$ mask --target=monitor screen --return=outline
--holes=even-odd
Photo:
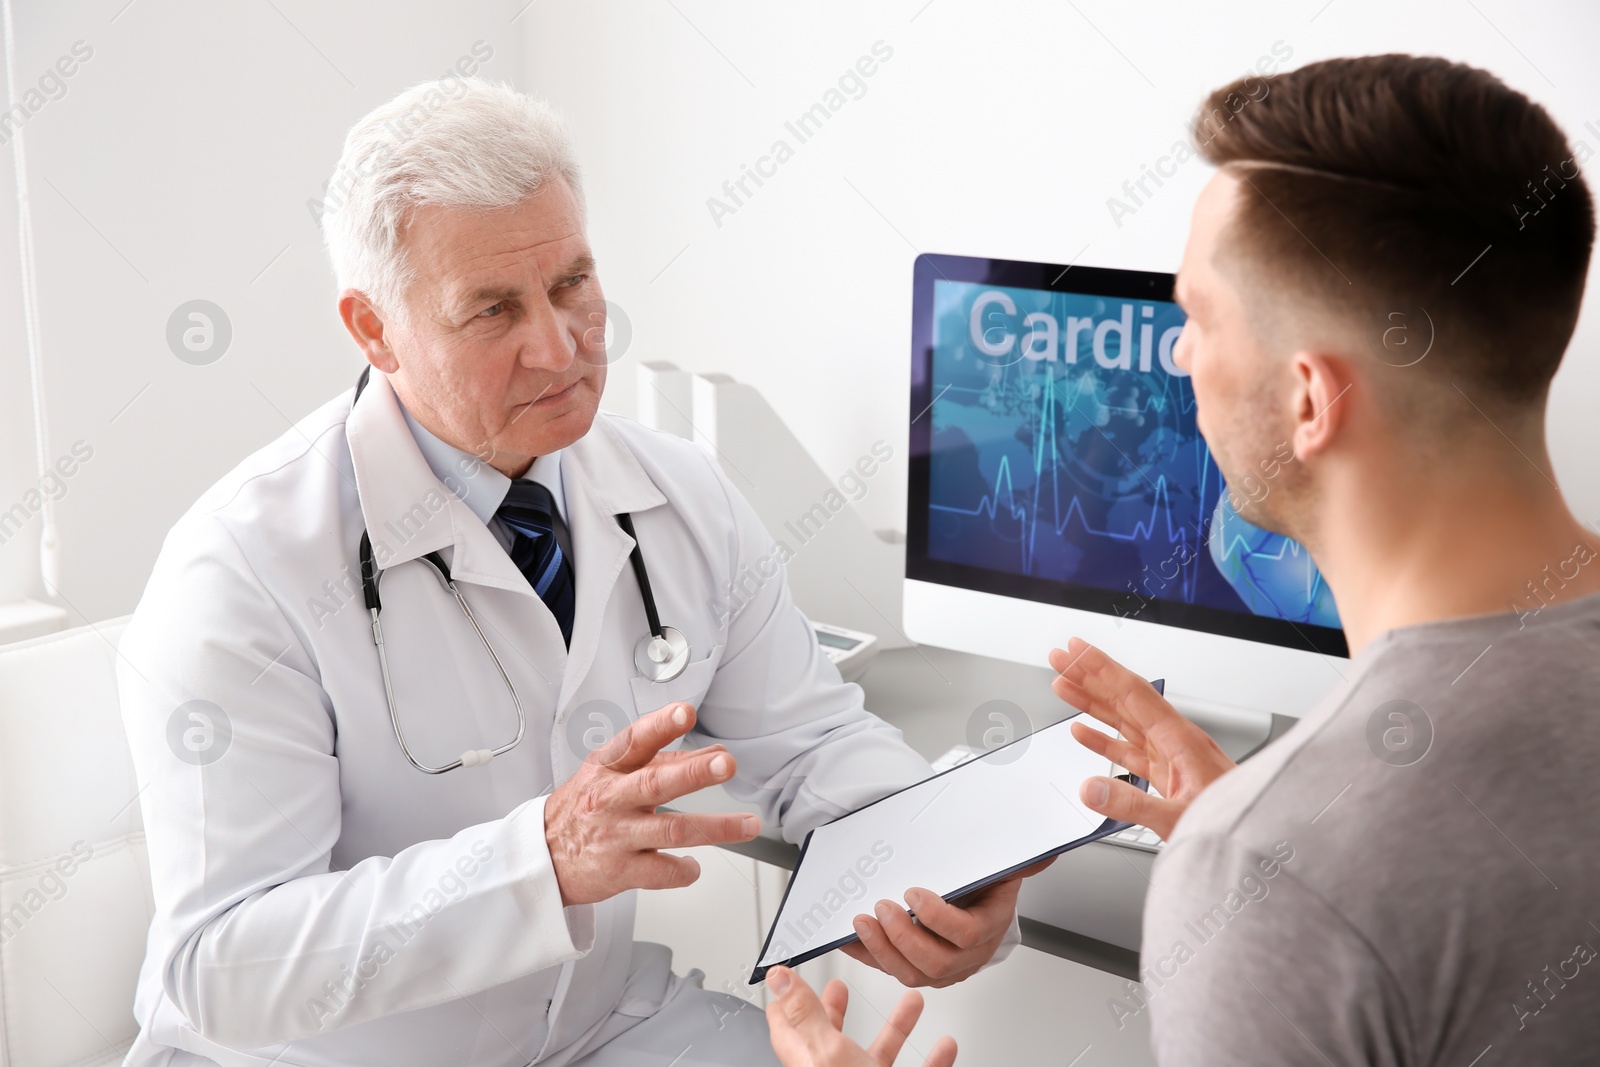
[[[1173,275],[925,254],[915,264],[907,577],[1339,656],[1348,655],[1332,595],[1303,547],[1240,518],[1236,507],[1263,497],[1293,454],[1287,441],[1236,486],[1226,485],[1196,424],[1193,387],[1171,356],[1185,316],[1172,299]]]

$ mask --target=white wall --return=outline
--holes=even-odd
[[[1334,55],[1398,51],[1440,54],[1488,68],[1550,108],[1561,126],[1600,153],[1600,134],[1582,129],[1586,120],[1600,128],[1600,73],[1589,54],[1600,37],[1600,7],[1588,2],[1318,0],[1127,4],[1093,0],[1065,4],[1028,0],[843,0],[781,5],[715,0],[592,0],[580,5],[538,5],[528,23],[529,88],[557,103],[575,129],[588,177],[591,228],[609,298],[627,311],[636,332],[628,359],[670,359],[693,371],[723,371],[761,387],[826,469],[841,471],[875,439],[906,440],[911,261],[920,250],[1174,271],[1193,198],[1209,173],[1193,161],[1118,228],[1105,202],[1172,147],[1205,91],[1250,69],[1281,40],[1293,66]],[[1600,391],[1599,331],[1593,286],[1579,333],[1556,385],[1550,426],[1558,476],[1585,520],[1600,520],[1600,426],[1590,415]],[[819,133],[801,145],[783,126],[811,106],[879,39],[894,53]],[[795,152],[735,213],[715,222],[706,202],[784,138]],[[904,527],[904,459],[860,504],[872,527]],[[618,375],[607,399],[629,411],[632,381]]]
[[[495,51],[482,72],[518,82],[523,77],[522,26],[511,21],[525,0],[458,0],[450,4],[274,0],[271,4],[106,0],[69,4],[15,0],[19,91],[33,84],[79,39],[94,53],[23,128],[30,175],[49,406],[51,460],[82,439],[94,455],[69,481],[57,510],[64,551],[62,588],[74,624],[132,611],[167,529],[211,482],[352,381],[362,362],[335,312],[333,280],[307,200],[321,197],[348,128],[360,115],[409,84],[440,75],[482,39]],[[0,346],[0,511],[36,485],[17,274],[10,152],[0,179]],[[207,367],[180,362],[166,344],[167,319],[178,305],[197,297],[219,304],[232,322],[232,346]],[[0,546],[0,600],[37,594],[37,517],[25,533]]]
[[[131,611],[168,526],[213,479],[347,383],[361,364],[334,313],[332,280],[306,200],[319,196],[351,121],[407,84],[439,74],[483,39],[495,52],[482,70],[552,99],[570,118],[588,174],[591,227],[609,297],[630,317],[635,335],[608,388],[607,406],[631,413],[635,362],[668,358],[692,370],[722,370],[759,386],[828,470],[842,470],[877,439],[904,440],[910,260],[921,249],[1164,270],[1177,265],[1191,199],[1207,175],[1194,161],[1118,228],[1105,202],[1171,146],[1204,90],[1252,66],[1280,40],[1295,64],[1331,55],[1393,50],[1440,53],[1486,66],[1548,105],[1570,134],[1600,148],[1600,76],[1585,51],[1600,35],[1600,9],[1589,3],[1432,0],[1403,7],[1374,0],[1136,5],[998,0],[843,0],[787,5],[679,0],[595,0],[571,6],[511,0],[240,4],[99,0],[78,4],[16,3],[19,88],[29,87],[80,39],[95,54],[25,126],[34,208],[53,460],[81,439],[95,451],[59,501],[65,592],[75,622]],[[0,185],[0,511],[36,487],[8,151]],[[1552,401],[1551,432],[1558,476],[1585,520],[1600,518],[1600,426],[1588,414],[1600,389],[1593,292]],[[235,328],[231,350],[210,367],[183,364],[166,347],[165,323],[177,305],[200,296],[222,305]],[[786,128],[880,40],[894,53],[821,131],[802,145]],[[0,547],[0,601],[38,593],[35,521]],[[718,226],[706,204],[784,138],[795,155]],[[904,456],[858,505],[874,527],[903,527]]]

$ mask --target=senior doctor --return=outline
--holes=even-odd
[[[361,380],[225,475],[172,528],[121,647],[118,684],[141,787],[156,907],[135,1007],[141,1029],[127,1064],[442,1065],[774,1064],[762,1012],[673,972],[667,948],[633,940],[635,892],[691,885],[697,860],[657,850],[746,840],[775,820],[787,839],[931,773],[896,731],[864,710],[859,686],[843,683],[778,575],[734,613],[718,609],[726,589],[775,544],[748,503],[696,445],[597,410],[606,375],[603,298],[585,228],[581,183],[562,126],[548,109],[504,86],[453,78],[417,86],[363,118],[348,135],[322,224],[341,291],[338,313],[369,364]],[[912,894],[919,922],[895,906],[861,918],[853,955],[913,985],[957,982],[1016,944],[1016,878],[958,906]],[[668,814],[655,807],[717,782],[754,811],[747,815]],[[375,629],[359,563],[365,532],[381,618]]]

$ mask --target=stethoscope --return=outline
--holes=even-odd
[[[526,713],[508,673],[480,627],[471,608],[438,550],[417,558],[428,565],[443,586],[453,596],[493,662],[515,706],[518,722],[516,736],[498,747],[467,750],[456,759],[439,767],[422,764],[411,752],[399,719],[380,621],[381,602],[379,588],[383,571],[377,566],[368,530],[364,528],[360,539],[359,555],[364,601],[371,618],[372,635],[378,655],[390,719],[403,754],[413,766],[427,774],[440,774],[459,767],[481,766],[512,749],[523,739],[526,729]],[[681,674],[688,662],[690,649],[686,637],[676,628],[662,625],[630,513],[619,513],[614,518],[633,542],[630,559],[642,597],[650,632],[635,647],[634,662],[641,675],[655,682],[669,681]],[[351,405],[366,386],[371,368],[363,368]]]

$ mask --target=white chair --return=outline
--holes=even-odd
[[[120,1063],[138,1030],[131,1006],[153,908],[146,847],[134,772],[120,717],[115,668],[116,646],[128,622],[126,617],[0,647],[0,1067],[80,1067]]]

